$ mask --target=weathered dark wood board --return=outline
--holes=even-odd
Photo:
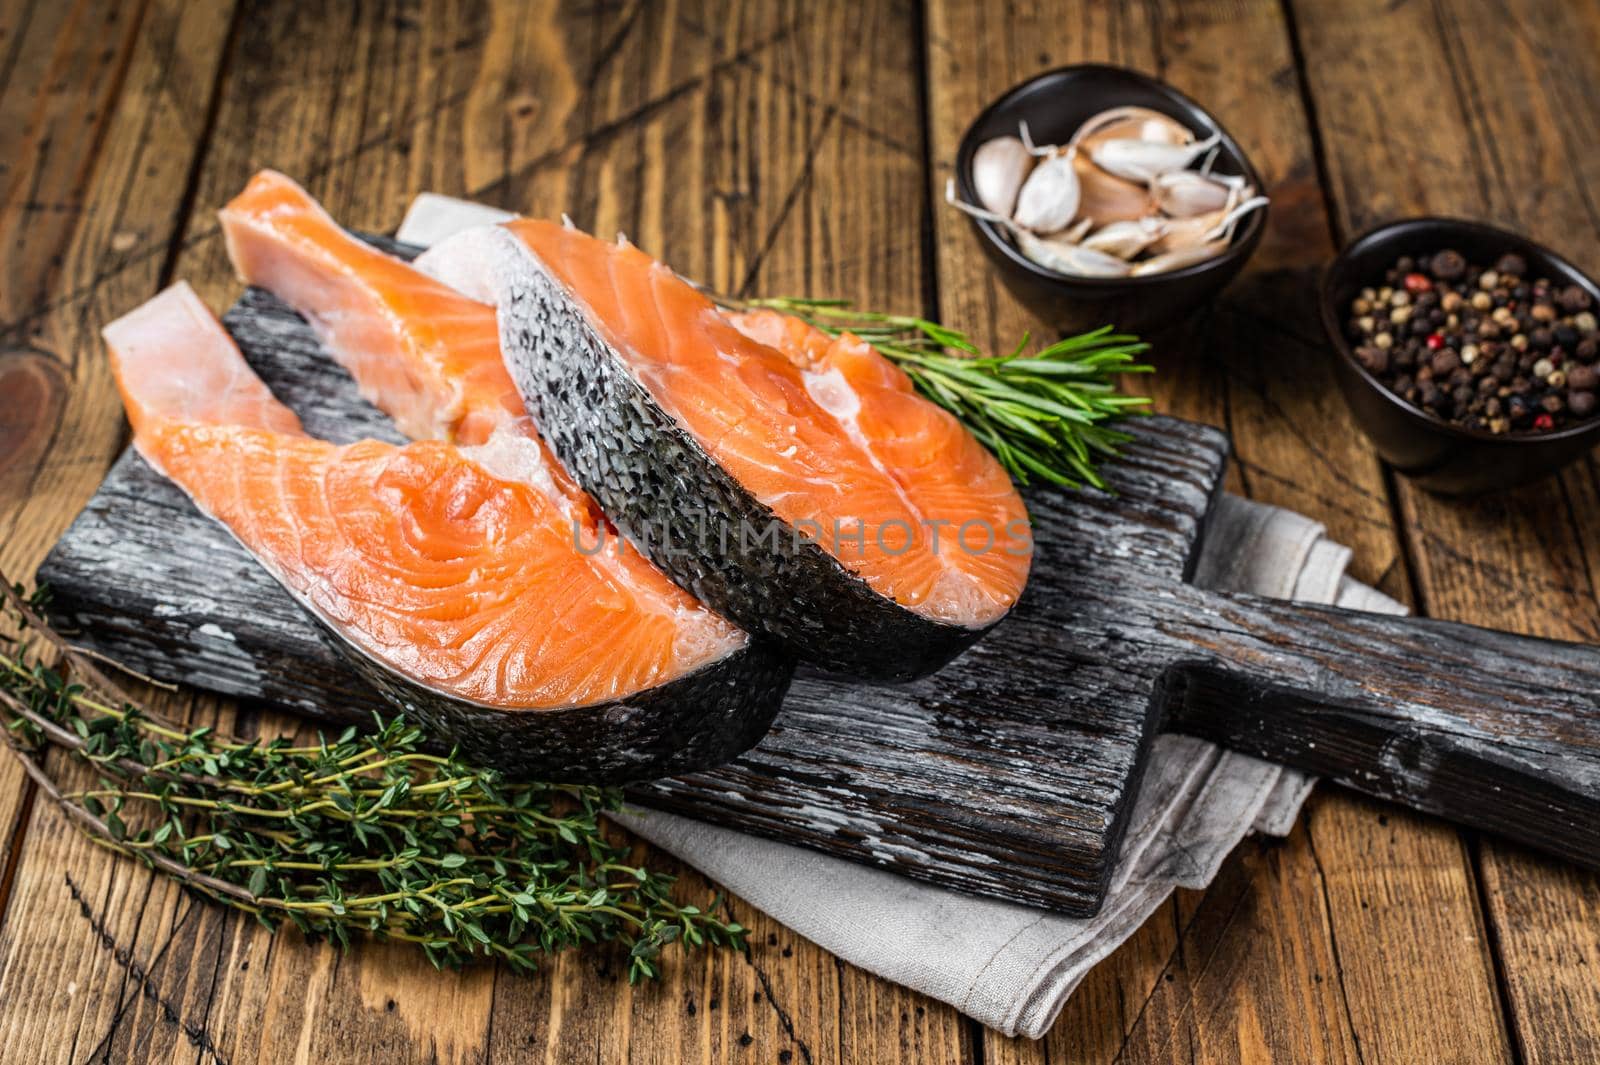
[[[1151,736],[1165,724],[1334,777],[1358,789],[1506,834],[1593,865],[1600,850],[1600,651],[1434,621],[1365,615],[1200,590],[1185,582],[1228,454],[1222,433],[1190,423],[1156,417],[1135,424],[1136,440],[1111,470],[1116,495],[1039,490],[1028,494],[1037,551],[1024,601],[996,631],[938,674],[904,686],[873,686],[811,673],[798,678],[774,729],[756,749],[719,770],[637,787],[640,801],[824,850],[950,887],[1087,915],[1101,902]],[[85,641],[148,673],[328,719],[347,720],[379,707],[288,597],[231,539],[132,453],[125,455],[39,573],[55,591],[57,616]],[[265,294],[251,291],[226,319],[249,360],[315,434],[338,440],[395,434],[324,355],[306,325]]]
[[[1225,439],[1214,429],[1154,418],[1140,427],[1140,442],[1117,473],[1120,498],[1040,493],[1030,500],[1040,547],[1027,599],[1003,627],[936,677],[906,686],[870,687],[817,675],[798,676],[774,730],[756,750],[723,770],[637,789],[640,801],[803,843],[951,886],[1084,913],[1096,905],[1144,744],[1150,701],[1146,678],[1111,661],[1088,664],[1060,638],[1075,596],[1066,583],[1088,563],[1089,544],[1112,541],[1127,561],[1175,583],[1183,578],[1226,455]],[[103,486],[39,571],[54,591],[56,615],[86,642],[152,675],[332,720],[359,719],[382,706],[325,645],[299,608],[222,529],[200,515],[180,492],[130,451],[119,459]],[[399,439],[385,417],[358,398],[353,382],[324,356],[305,324],[267,295],[252,290],[225,319],[254,367],[315,434],[343,442],[365,436]]]

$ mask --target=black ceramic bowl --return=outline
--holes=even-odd
[[[1514,486],[1552,472],[1600,443],[1600,416],[1556,432],[1503,435],[1457,427],[1428,414],[1390,391],[1357,362],[1343,329],[1350,304],[1362,288],[1372,286],[1403,255],[1419,256],[1452,247],[1474,264],[1489,265],[1505,253],[1516,253],[1527,261],[1530,278],[1546,277],[1557,287],[1575,283],[1589,291],[1600,311],[1600,288],[1574,266],[1550,250],[1520,235],[1478,223],[1446,218],[1420,218],[1383,225],[1359,237],[1342,251],[1325,273],[1321,296],[1322,323],[1334,349],[1335,375],[1357,421],[1386,461],[1427,490],[1446,495],[1470,495]]]
[[[994,223],[970,218],[983,245],[1013,293],[1043,319],[1064,330],[1077,331],[1113,322],[1120,329],[1147,332],[1176,323],[1213,296],[1238,273],[1261,240],[1266,219],[1265,207],[1242,219],[1229,249],[1209,261],[1167,273],[1136,278],[1072,278],[1041,267],[1025,257]],[[1085,120],[1111,107],[1137,105],[1167,114],[1190,128],[1200,139],[1219,133],[1221,150],[1213,167],[1218,174],[1243,175],[1259,190],[1263,182],[1235,140],[1196,103],[1170,86],[1134,71],[1105,65],[1086,64],[1064,67],[1035,77],[1006,92],[976,119],[960,141],[956,162],[956,178],[961,197],[970,203],[978,203],[971,173],[973,155],[984,142],[1001,135],[1017,135],[1020,122],[1026,120],[1035,143],[1065,143]]]

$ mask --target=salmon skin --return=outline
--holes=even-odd
[[[402,447],[369,439],[342,446],[311,437],[248,367],[231,338],[189,287],[180,282],[103,330],[139,452],[239,541],[297,600],[363,677],[401,710],[485,765],[550,780],[621,783],[719,765],[760,740],[779,706],[791,672],[788,660],[705,608],[650,569],[650,580],[612,555],[575,550],[569,512],[558,492],[500,475],[451,442],[421,441]]]
[[[766,633],[817,666],[873,679],[906,680],[934,671],[970,645],[1011,610],[1024,588],[1033,549],[1025,507],[1002,467],[950,414],[917,395],[904,373],[856,337],[834,338],[775,311],[727,314],[698,290],[626,242],[605,243],[562,224],[522,219],[456,233],[420,257],[416,267],[498,309],[502,354],[518,389],[565,467],[639,548],[695,596],[750,631]]]

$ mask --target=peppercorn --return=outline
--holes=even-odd
[[[1388,372],[1390,358],[1387,350],[1371,345],[1363,345],[1355,349],[1355,355],[1358,362],[1371,373],[1378,375]]]
[[[1345,324],[1355,360],[1399,397],[1450,423],[1501,433],[1564,428],[1593,410],[1600,387],[1600,331],[1588,289],[1553,286],[1548,279],[1526,276],[1527,263],[1515,254],[1499,256],[1491,270],[1475,266],[1451,248],[1410,261],[1404,256],[1351,300]]]
[[[1588,309],[1592,303],[1592,298],[1590,293],[1580,285],[1572,284],[1563,288],[1557,296],[1556,300],[1561,309],[1569,314],[1574,314]]]
[[[1572,366],[1567,372],[1566,380],[1569,387],[1576,391],[1592,391],[1600,387],[1600,369],[1593,365],[1580,365]]]
[[[1464,257],[1458,251],[1446,249],[1437,253],[1429,260],[1429,269],[1435,279],[1446,281],[1458,280],[1465,272],[1468,265]]]
[[[1522,257],[1514,253],[1507,253],[1499,258],[1495,264],[1495,270],[1503,274],[1509,274],[1521,277],[1526,273],[1526,263]]]

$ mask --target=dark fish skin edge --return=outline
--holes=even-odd
[[[766,734],[781,705],[793,673],[793,661],[769,642],[756,638],[736,652],[667,683],[612,702],[554,709],[505,709],[446,695],[393,670],[338,634],[309,611],[329,645],[343,655],[374,690],[432,734],[451,741],[468,760],[522,778],[564,783],[621,784],[647,781],[713,768],[728,762],[757,744]]]
[[[513,238],[532,270],[507,277],[498,311],[504,357],[517,387],[554,452],[624,534],[679,585],[747,631],[768,634],[803,659],[829,670],[874,680],[905,681],[934,672],[963,651],[988,630],[930,620],[877,593],[820,546],[802,538],[724,470],[630,373],[622,359],[592,326],[585,311],[524,245]],[[751,544],[749,550],[700,550],[704,528],[767,530],[774,524],[783,530],[776,543]]]

